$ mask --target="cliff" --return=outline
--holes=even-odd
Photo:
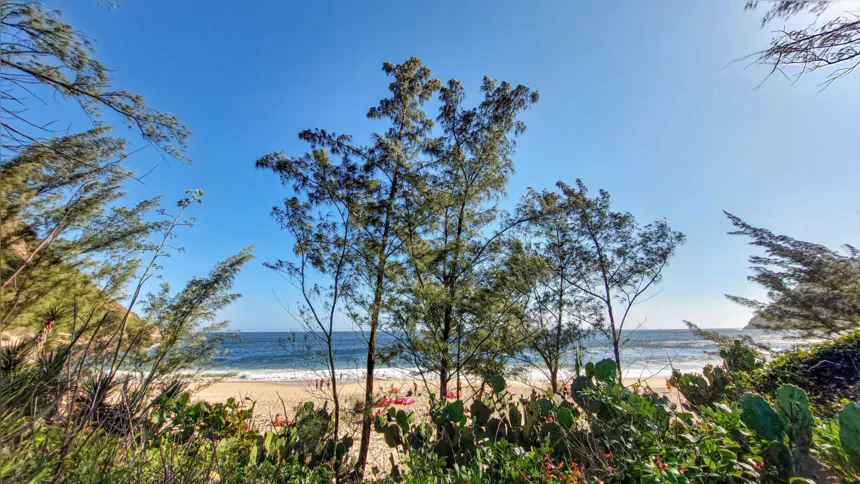
[[[747,330],[754,329],[772,329],[775,323],[773,321],[769,321],[760,316],[759,314],[754,315],[743,329]]]

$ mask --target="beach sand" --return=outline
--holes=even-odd
[[[276,416],[292,418],[295,407],[309,400],[321,406],[328,401],[331,410],[330,396],[327,389],[316,388],[317,382],[233,381],[219,381],[199,390],[194,394],[194,398],[212,403],[223,402],[229,398],[248,399],[254,402],[258,426],[267,427]],[[359,381],[339,382],[338,388],[341,404],[341,434],[354,437],[353,455],[357,454],[361,428],[361,414],[355,410],[355,404],[364,400],[364,381]],[[418,383],[418,393],[413,396],[415,403],[409,406],[394,405],[394,407],[414,411],[420,416],[427,417],[429,409],[429,397],[423,382],[408,380],[377,380],[374,393],[391,399],[406,396],[409,389],[414,390],[414,384]],[[398,462],[397,452],[387,446],[381,435],[373,432],[367,470],[375,466],[384,472],[389,469],[391,460]],[[678,394],[667,389],[665,377],[656,377],[646,380],[625,379],[625,385],[645,384],[656,392],[669,395],[677,404]],[[534,390],[540,393],[547,392],[548,382],[524,382],[508,381],[508,389],[520,395],[528,395]],[[472,387],[464,381],[461,397],[468,405],[478,386]],[[455,383],[448,388],[456,388]]]

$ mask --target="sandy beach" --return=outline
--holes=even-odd
[[[326,389],[318,389],[314,381],[297,382],[255,381],[221,381],[212,384],[195,393],[194,398],[213,403],[224,402],[227,398],[246,399],[254,402],[258,425],[266,426],[277,416],[290,418],[296,406],[309,400],[321,405],[331,401]],[[357,453],[361,424],[361,414],[355,410],[355,403],[364,401],[364,381],[349,381],[340,383],[338,388],[342,407],[342,435],[350,435],[357,439],[352,453]],[[376,382],[375,394],[392,397],[403,396],[418,383],[418,393],[413,395],[415,403],[407,407],[395,405],[395,407],[414,411],[421,416],[429,415],[429,397],[423,383],[410,380],[383,380]],[[375,466],[382,470],[389,469],[391,456],[397,462],[397,454],[385,444],[382,435],[373,433],[369,461],[370,468]],[[677,404],[677,394],[667,389],[665,377],[654,377],[647,380],[625,379],[625,385],[646,385],[656,392],[669,395]],[[508,381],[508,389],[520,395],[529,395],[532,391],[547,392],[548,382],[527,382]],[[477,389],[464,382],[462,392],[462,399],[468,402]]]

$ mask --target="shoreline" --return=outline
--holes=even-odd
[[[199,387],[191,392],[193,400],[201,400],[210,403],[222,403],[229,398],[246,400],[254,402],[256,415],[264,417],[268,416],[283,415],[284,411],[292,412],[295,407],[307,401],[312,401],[316,404],[321,404],[330,399],[330,390],[316,386],[319,380],[291,380],[269,381],[227,380],[215,380],[197,379]],[[428,400],[428,385],[430,393],[435,390],[436,382],[431,380],[426,381],[412,379],[382,379],[376,378],[374,391],[381,398],[404,396],[411,390],[416,400],[413,410],[424,409],[424,405],[418,405]],[[338,390],[342,408],[352,408],[355,401],[364,401],[365,383],[363,378],[359,380],[338,381]],[[641,385],[646,386],[657,393],[674,397],[677,393],[667,387],[666,378],[662,376],[653,376],[649,378],[623,378],[624,386]],[[508,388],[521,396],[529,394],[533,391],[544,393],[548,391],[548,381],[521,381],[512,379],[508,381]],[[480,384],[464,379],[460,399],[470,400],[475,394]],[[457,385],[452,382],[451,391]],[[418,392],[413,392],[417,384]],[[569,381],[563,385],[569,385]]]
[[[188,375],[198,379],[231,382],[251,382],[294,383],[311,382],[330,378],[327,369],[266,368],[239,369],[213,368]],[[702,367],[709,364],[719,365],[722,359],[715,357],[674,364],[659,362],[628,368],[623,375],[625,380],[651,380],[655,378],[669,378],[674,368],[683,373],[702,371]],[[392,367],[376,368],[375,375],[376,381],[423,381],[417,368]],[[515,375],[508,377],[513,381],[538,384],[550,380],[542,370],[526,365],[512,367]],[[364,381],[366,371],[362,368],[345,368],[336,370],[336,377],[339,382],[346,383]],[[559,375],[560,380],[572,379],[575,371],[572,367],[563,367]],[[428,375],[428,380],[434,379]]]

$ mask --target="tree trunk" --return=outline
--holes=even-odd
[[[337,383],[333,350],[333,343],[331,334],[327,335],[329,364],[331,383],[331,391],[334,407],[334,439],[337,440],[339,436],[340,405],[337,387]]]
[[[621,385],[623,384],[623,379],[621,370],[620,347],[620,338],[616,337],[613,337],[613,346],[614,356],[617,368],[616,367],[618,384]],[[613,332],[614,334],[614,327]]]
[[[447,391],[447,384],[449,376],[449,360],[448,345],[450,341],[451,325],[451,314],[452,308],[449,306],[446,311],[443,323],[443,329],[442,334],[443,336],[442,351],[439,374],[439,385],[440,399],[445,399]]]
[[[371,322],[370,337],[368,343],[368,349],[366,369],[366,375],[365,396],[362,420],[362,428],[360,446],[357,464],[356,468],[359,478],[363,477],[369,451],[369,447],[372,427],[372,411],[374,387],[375,354],[376,336],[376,326]]]
[[[368,342],[368,348],[366,368],[365,402],[363,411],[361,439],[359,453],[356,468],[359,479],[363,478],[368,455],[372,426],[372,412],[377,331],[381,309],[387,259],[387,250],[391,221],[391,214],[397,193],[398,181],[398,171],[395,169],[389,194],[383,231],[377,256],[376,277],[373,300],[370,317],[370,334]]]

